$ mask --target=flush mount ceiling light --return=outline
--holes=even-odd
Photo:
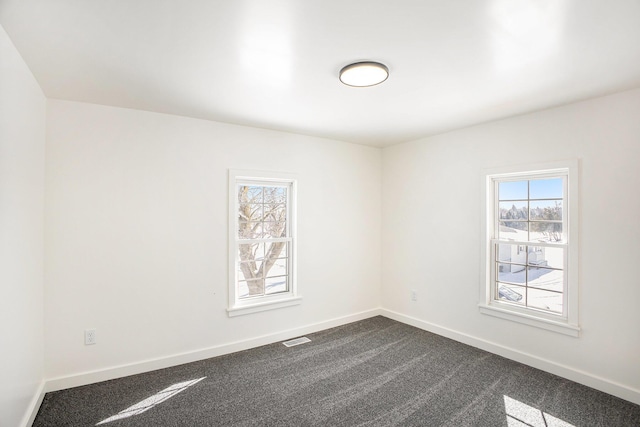
[[[389,75],[389,69],[382,63],[366,61],[368,62],[359,62],[348,65],[342,68],[340,72],[340,79],[343,84],[356,87],[365,87],[377,85],[385,81]]]

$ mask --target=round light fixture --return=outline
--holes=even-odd
[[[366,61],[368,62],[359,62],[348,65],[342,68],[340,72],[340,79],[343,84],[356,87],[365,87],[377,85],[385,81],[389,75],[389,69],[382,63]]]

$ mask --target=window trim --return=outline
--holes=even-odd
[[[478,306],[481,313],[508,320],[564,334],[575,337],[579,337],[579,229],[579,159],[563,161],[486,169],[482,171],[483,190],[481,208],[482,225],[480,299]],[[556,315],[533,309],[499,302],[492,297],[494,270],[491,253],[494,241],[499,239],[495,238],[497,196],[496,191],[495,178],[529,179],[560,174],[566,175],[565,189],[567,203],[562,215],[567,229],[567,239],[564,271],[565,277],[563,305],[563,315]]]
[[[228,216],[228,303],[227,311],[228,316],[232,317],[301,304],[302,298],[298,293],[296,276],[297,246],[297,179],[295,174],[264,171],[229,169],[228,174],[229,207]],[[288,291],[272,295],[268,295],[242,299],[238,297],[237,281],[236,256],[238,248],[238,239],[237,232],[238,228],[237,217],[238,201],[237,184],[242,181],[251,181],[257,184],[267,185],[271,183],[280,185],[285,184],[290,188],[288,203],[289,216],[287,225],[290,236],[290,245],[288,266],[290,286]]]

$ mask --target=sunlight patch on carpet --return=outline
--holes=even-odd
[[[517,400],[504,395],[504,401],[508,427],[575,427],[574,425],[546,413],[542,412],[542,411]]]
[[[206,378],[206,376],[198,379],[177,383],[130,407],[113,416],[110,417],[96,424],[99,425],[141,414],[181,392],[193,385]]]

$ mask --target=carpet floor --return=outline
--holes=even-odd
[[[579,384],[478,349],[383,317],[369,319],[307,335],[312,342],[289,348],[279,343],[165,369],[46,394],[33,426],[106,426],[110,427],[165,426],[519,426],[537,427],[584,426],[640,426],[640,406]]]

